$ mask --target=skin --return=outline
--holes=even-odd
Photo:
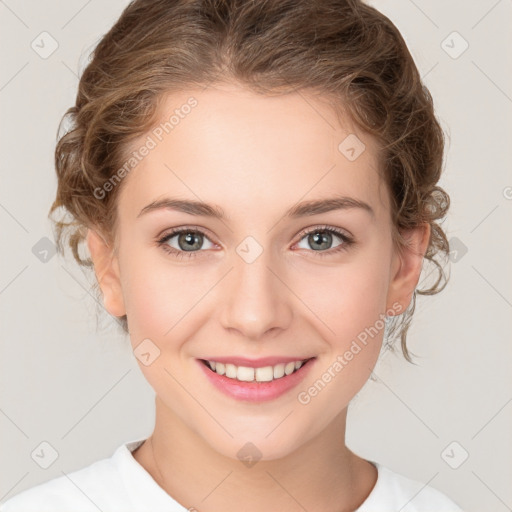
[[[390,201],[387,190],[377,175],[377,144],[345,119],[342,127],[327,103],[301,92],[277,97],[259,96],[233,83],[169,95],[159,108],[164,121],[193,94],[199,104],[124,178],[117,203],[118,222],[113,243],[91,228],[87,240],[106,308],[114,316],[127,315],[132,348],[148,337],[161,351],[151,365],[137,364],[156,393],[156,420],[153,434],[133,455],[163,489],[184,506],[202,511],[250,511],[350,511],[361,505],[377,482],[376,467],[349,450],[345,444],[347,406],[369,377],[380,352],[383,329],[306,405],[299,403],[297,393],[308,389],[350,346],[353,340],[395,305],[401,313],[407,308],[418,280],[430,232],[427,224],[405,233],[412,249],[399,254],[391,239]],[[196,359],[214,355],[257,357],[272,355],[316,358],[304,382],[287,394],[263,404],[231,399],[213,387],[200,370]],[[340,193],[369,203],[376,217],[359,208],[338,210],[296,219],[286,219],[283,212],[300,201],[327,198]],[[194,257],[181,259],[167,253],[155,240],[172,228],[189,225],[207,232]],[[147,204],[167,196],[202,201],[220,206],[228,216],[225,221],[166,209],[138,214]],[[339,228],[353,237],[356,243],[337,253],[332,251],[344,242],[333,233],[330,247],[315,250],[302,230],[324,226]],[[336,148],[352,132],[367,146],[357,159],[351,162]],[[247,236],[252,236],[262,248],[262,254],[249,265],[235,250]],[[250,440],[261,453],[261,459],[249,468],[238,459],[237,452]],[[179,250],[177,235],[167,243]]]

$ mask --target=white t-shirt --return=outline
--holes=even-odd
[[[111,457],[100,460],[86,467],[25,490],[0,505],[0,512],[184,512],[189,510],[176,501],[160,487],[146,470],[136,461],[131,452],[143,443],[144,439],[131,441],[120,446]],[[439,491],[431,487],[405,477],[376,462],[371,461],[378,469],[378,480],[365,502],[354,512],[462,512],[461,508]]]

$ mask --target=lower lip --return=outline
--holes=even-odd
[[[312,358],[302,365],[300,369],[287,376],[282,377],[269,382],[244,382],[229,378],[218,374],[205,365],[201,360],[196,360],[206,376],[215,387],[227,395],[238,400],[243,400],[251,402],[261,402],[275,399],[283,395],[295,387],[305,378],[314,362],[315,358]]]

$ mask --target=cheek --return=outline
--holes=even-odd
[[[358,255],[352,260],[333,267],[320,269],[315,272],[305,271],[300,273],[300,278],[295,285],[294,289],[307,307],[312,311],[313,316],[309,315],[317,328],[329,342],[333,350],[344,351],[350,346],[352,340],[359,337],[364,339],[364,333],[373,327],[383,329],[382,316],[386,310],[387,284],[386,262],[374,256]],[[374,337],[376,330],[372,330]]]
[[[204,293],[204,277],[197,267],[191,266],[181,266],[168,261],[164,253],[159,254],[156,249],[141,251],[134,248],[126,248],[122,262],[122,284],[125,304],[132,338],[148,338],[161,339],[172,336],[173,329],[179,330],[181,324],[186,323],[192,309]]]

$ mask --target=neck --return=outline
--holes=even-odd
[[[159,401],[157,396],[155,430],[150,438],[132,454],[150,474],[160,487],[185,507],[203,512],[223,510],[224,512],[239,511],[241,507],[248,512],[266,510],[270,512],[284,510],[302,512],[306,509],[321,512],[334,511],[353,511],[362,504],[375,484],[378,473],[374,466],[352,453],[345,445],[346,409],[320,434],[284,457],[272,460],[260,460],[252,465],[245,465],[240,460],[227,457],[217,452]]]

